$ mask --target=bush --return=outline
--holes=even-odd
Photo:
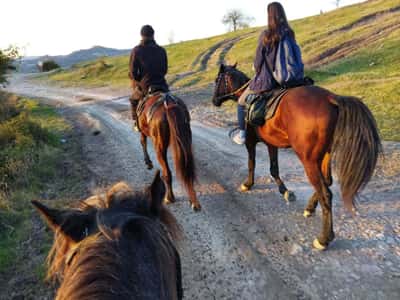
[[[7,81],[5,77],[6,72],[9,70],[15,69],[16,68],[12,65],[13,61],[19,57],[18,50],[18,48],[9,46],[11,47],[7,48],[9,49],[3,50],[0,49],[0,85],[3,85],[7,83]]]
[[[32,117],[27,105],[23,106],[18,100],[18,97],[8,94],[0,93],[0,155],[0,206],[6,206],[6,198],[10,191],[11,185],[14,190],[22,186],[30,184],[30,173],[35,164],[40,158],[41,154],[45,148],[55,146],[56,137],[47,129],[41,126],[39,122]]]
[[[47,61],[39,62],[38,65],[39,71],[43,72],[47,72],[52,70],[60,68],[60,66],[53,60],[45,60]]]

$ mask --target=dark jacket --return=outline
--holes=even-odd
[[[304,72],[300,50],[295,40],[290,35],[287,29],[283,29],[281,36],[281,40],[278,46],[283,46],[283,56],[279,57],[280,61],[280,64],[276,64],[278,47],[274,47],[270,44],[264,46],[263,39],[266,31],[262,32],[259,39],[254,62],[254,66],[256,73],[249,85],[249,89],[257,93],[264,91],[268,91],[281,85],[283,86],[295,77],[295,81],[303,80]],[[274,77],[273,72],[277,72],[284,77],[280,78],[281,82],[280,85],[276,80],[277,76]],[[285,66],[284,71],[282,68],[276,70],[276,66]],[[285,40],[285,44],[281,42]],[[298,64],[294,64],[294,62],[298,62]]]
[[[249,85],[250,90],[257,92],[267,91],[272,89],[276,87],[277,85],[276,81],[274,80],[271,72],[268,66],[273,66],[276,52],[276,49],[270,45],[264,46],[263,42],[263,38],[266,32],[267,31],[263,31],[259,38],[258,44],[254,61],[254,66],[256,74],[251,81]],[[265,63],[268,62],[268,65]]]
[[[135,81],[139,82],[146,77],[146,86],[164,90],[164,91],[168,91],[168,85],[165,78],[168,68],[168,64],[167,55],[165,49],[157,44],[154,40],[144,40],[138,45],[132,49],[129,64],[129,77]]]

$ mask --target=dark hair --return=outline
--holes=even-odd
[[[144,25],[141,29],[140,33],[142,37],[151,38],[154,36],[154,28],[153,30],[152,26],[148,25]]]
[[[278,2],[273,2],[268,5],[267,9],[268,13],[268,30],[265,32],[263,41],[264,45],[271,43],[274,47],[280,41],[283,36],[287,34],[295,40],[295,36],[294,32],[289,25],[286,16],[283,6]]]

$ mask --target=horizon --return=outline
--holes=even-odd
[[[15,45],[21,48],[23,57],[31,57],[67,55],[75,51],[89,49],[96,46],[121,50],[130,49],[136,45],[140,39],[139,31],[142,25],[151,24],[155,30],[155,38],[158,43],[165,46],[169,44],[171,40],[176,43],[224,34],[228,31],[221,21],[224,14],[230,9],[239,9],[247,16],[254,18],[254,22],[250,23],[250,27],[266,26],[266,7],[270,1],[251,0],[246,2],[238,0],[224,0],[217,2],[210,0],[203,0],[202,3],[188,1],[181,3],[177,0],[172,0],[167,3],[160,1],[140,4],[140,12],[148,10],[152,14],[132,13],[137,8],[131,0],[115,0],[112,4],[109,0],[80,2],[76,0],[59,0],[57,4],[50,0],[38,0],[34,2],[23,0],[15,0],[4,3],[5,11],[15,11],[19,12],[18,18],[25,20],[0,37],[0,49],[6,48],[10,45]],[[295,0],[281,0],[290,21],[318,14],[322,11],[327,12],[335,9],[334,0],[317,0],[311,5],[306,6]],[[8,14],[0,20],[0,26],[6,29],[8,24],[15,23],[15,15]],[[340,7],[362,2],[366,0],[341,0]],[[28,22],[32,26],[25,26]],[[132,24],[129,28],[126,24]],[[64,11],[61,16],[60,10]],[[22,12],[21,7],[25,8]]]

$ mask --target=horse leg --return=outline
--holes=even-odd
[[[255,159],[256,155],[256,148],[257,140],[256,136],[254,136],[255,132],[253,133],[254,130],[247,130],[246,143],[245,143],[247,151],[248,151],[248,176],[247,180],[243,183],[241,184],[240,191],[245,192],[251,189],[251,188],[254,184],[254,172],[256,163]]]
[[[144,160],[148,170],[151,170],[153,167],[152,161],[150,159],[147,149],[147,136],[145,134],[141,133],[141,137],[140,140],[143,150],[144,156]]]
[[[175,201],[175,197],[173,193],[172,186],[172,178],[171,171],[168,164],[167,155],[167,151],[168,143],[167,145],[161,144],[157,144],[156,147],[156,153],[158,161],[162,169],[162,179],[165,185],[166,189],[166,194],[164,200],[165,204],[174,203]]]
[[[333,181],[332,177],[331,166],[331,154],[328,152],[326,152],[323,158],[321,167],[322,173],[324,177],[325,181],[328,186],[331,186]]]
[[[268,149],[270,161],[270,173],[271,175],[274,179],[279,188],[279,192],[283,195],[285,200],[291,202],[296,200],[295,194],[287,189],[285,185],[281,179],[279,175],[278,153],[278,151],[277,147],[268,144]]]
[[[321,170],[320,165],[316,162],[310,162],[305,164],[306,173],[311,183],[315,189],[315,194],[321,206],[322,210],[322,229],[321,233],[318,238],[314,239],[313,245],[316,249],[321,250],[325,250],[330,242],[334,239],[335,236],[333,231],[332,212],[332,194],[326,182]]]
[[[332,181],[331,164],[331,156],[329,152],[327,152],[324,156],[322,161],[321,168],[323,176],[328,187],[332,185],[333,179]],[[318,204],[318,194],[314,193],[311,198],[310,198],[306,207],[303,214],[304,217],[307,218],[313,215]]]

